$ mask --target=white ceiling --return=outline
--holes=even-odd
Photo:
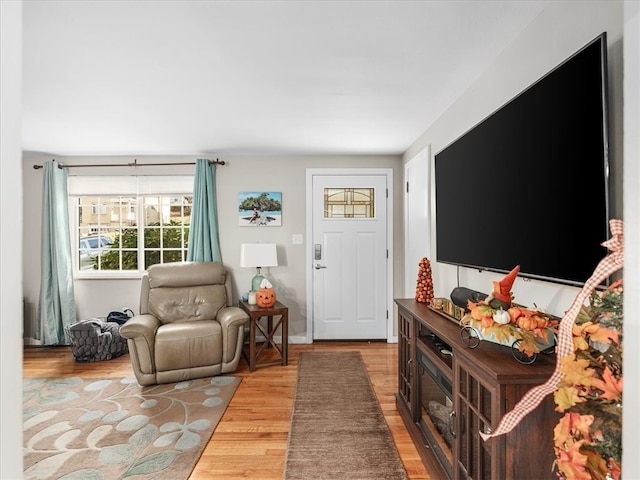
[[[314,154],[401,154],[412,144],[544,7],[550,0],[473,1],[90,1],[27,0],[23,4],[23,150],[65,155]]]

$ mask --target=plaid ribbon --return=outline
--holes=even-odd
[[[611,252],[600,261],[593,273],[576,297],[570,308],[566,312],[559,325],[556,367],[552,375],[545,383],[535,387],[528,391],[515,406],[514,409],[504,415],[498,426],[491,434],[479,433],[483,440],[498,436],[509,432],[518,425],[519,421],[536,408],[546,396],[554,392],[563,375],[560,370],[561,359],[574,351],[572,331],[575,320],[580,310],[594,289],[604,280],[623,266],[623,221],[614,219],[609,222],[610,229],[612,234],[611,238],[602,244]]]

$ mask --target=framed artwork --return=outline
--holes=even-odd
[[[238,197],[238,217],[240,226],[282,226],[282,196],[281,192],[239,192]]]

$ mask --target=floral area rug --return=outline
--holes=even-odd
[[[133,377],[107,379],[59,378],[42,378],[24,379],[24,479],[52,479],[77,480],[120,479],[128,478],[143,479],[163,478],[179,480],[188,478],[241,381],[239,377],[220,376],[142,388]]]

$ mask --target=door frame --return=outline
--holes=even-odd
[[[321,175],[326,176],[358,176],[385,175],[387,182],[387,219],[386,238],[388,251],[386,287],[387,295],[387,343],[397,343],[397,335],[394,335],[393,281],[394,250],[393,243],[393,168],[306,168],[306,253],[305,257],[306,263],[306,334],[305,343],[313,343],[313,250],[312,246],[313,230],[313,177]]]

